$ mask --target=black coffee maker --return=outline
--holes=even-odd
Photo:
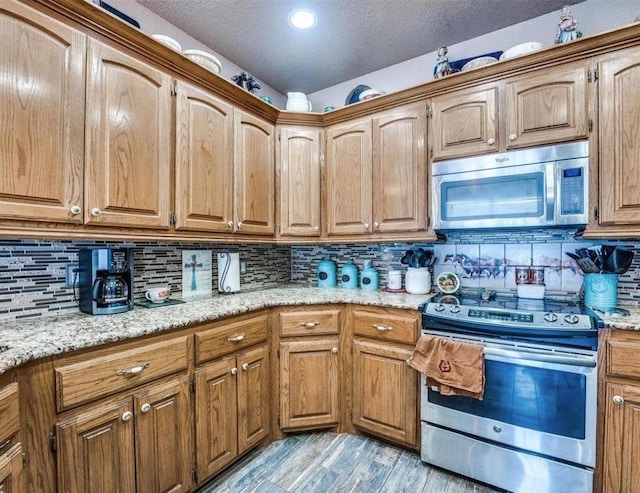
[[[79,307],[82,312],[94,315],[103,314],[112,314],[125,312],[133,308],[133,265],[132,252],[126,248],[97,248],[95,249],[80,249],[79,254]]]

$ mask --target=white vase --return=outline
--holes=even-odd
[[[431,278],[430,273],[427,267],[417,268],[409,267],[405,276],[405,289],[407,293],[414,294],[426,294],[430,292],[431,286]]]

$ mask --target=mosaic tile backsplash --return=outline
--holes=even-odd
[[[212,250],[212,291],[217,295],[217,266],[216,255],[220,252],[239,252],[241,261],[246,262],[246,273],[241,275],[241,289],[245,290],[290,282],[290,247],[278,245],[231,245],[155,243],[124,243],[26,240],[0,240],[0,320],[34,317],[78,311],[78,305],[74,298],[73,289],[65,288],[66,265],[78,262],[78,249],[89,247],[127,247],[132,249],[134,262],[134,299],[142,297],[145,289],[152,286],[170,285],[172,296],[180,297],[182,290],[182,250]]]
[[[182,250],[211,249],[213,260],[212,291],[217,294],[217,269],[216,254],[220,252],[239,252],[241,261],[246,262],[246,273],[241,275],[241,289],[245,290],[289,282],[295,282],[316,285],[316,269],[325,255],[338,263],[338,269],[350,258],[362,269],[365,260],[370,260],[379,272],[381,288],[388,283],[387,271],[395,268],[404,272],[407,268],[399,261],[407,250],[421,248],[432,251],[438,259],[432,270],[433,277],[444,270],[458,273],[463,286],[515,290],[514,270],[516,265],[539,265],[544,267],[546,290],[578,293],[582,284],[582,272],[564,252],[600,244],[601,242],[574,240],[575,230],[543,229],[511,232],[479,232],[450,233],[443,243],[399,243],[314,245],[231,245],[156,243],[121,243],[65,241],[17,240],[0,239],[0,320],[42,316],[79,311],[72,290],[65,287],[65,271],[68,263],[77,263],[77,249],[85,247],[128,247],[133,249],[135,270],[135,297],[141,297],[146,287],[169,284],[173,295],[180,296],[182,287]],[[608,242],[633,249],[636,253],[631,269],[618,278],[618,301],[640,304],[640,242]]]

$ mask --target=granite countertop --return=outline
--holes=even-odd
[[[278,306],[345,303],[415,310],[436,293],[416,295],[382,292],[366,292],[359,289],[349,290],[334,288],[320,288],[293,284],[225,295],[216,294],[210,299],[193,301],[150,309],[139,307],[123,314],[95,316],[79,313],[25,320],[0,322],[0,374],[30,361],[50,356],[183,327],[266,308]],[[607,327],[624,330],[640,330],[640,306],[624,306],[630,312],[628,316],[615,316],[598,313]]]
[[[93,347],[108,343],[170,330],[275,306],[346,303],[415,310],[434,294],[416,295],[381,292],[366,292],[359,289],[320,288],[296,284],[222,295],[218,294],[209,299],[164,306],[150,309],[136,306],[134,310],[121,314],[95,316],[79,313],[25,320],[0,322],[0,374],[30,361],[75,350]]]

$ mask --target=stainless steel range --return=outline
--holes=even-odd
[[[475,296],[455,297],[448,295],[423,305],[423,333],[484,346],[485,374],[485,392],[482,400],[464,396],[444,396],[422,382],[421,409],[422,430],[421,457],[423,461],[510,491],[544,493],[592,492],[596,442],[597,338],[601,320],[582,305],[571,302],[520,299],[515,297]]]

